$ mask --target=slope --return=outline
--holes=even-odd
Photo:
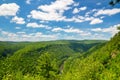
[[[21,46],[25,45],[24,47],[20,48],[19,49],[19,50],[14,51],[11,56],[9,56],[3,60],[1,60],[1,64],[0,69],[1,67],[0,74],[0,78],[6,79],[6,78],[15,80],[17,76],[15,75],[20,75],[19,77],[20,79],[20,76],[25,77],[25,75],[31,75],[28,77],[32,77],[38,76],[38,78],[47,79],[55,79],[57,78],[55,77],[60,78],[58,77],[61,72],[61,69],[64,62],[65,61],[71,56],[78,55],[80,55],[76,53],[83,53],[87,51],[94,46],[99,44],[103,44],[105,42],[103,41],[96,41],[92,40],[87,42],[88,41],[73,41],[69,40],[67,41],[55,41],[43,42],[27,43],[23,43],[23,45],[18,45]],[[16,44],[22,44],[20,43],[13,43]],[[9,77],[10,76],[12,77]]]
[[[61,76],[61,80],[119,80],[120,78],[120,62],[119,64],[120,60],[120,32],[118,33],[112,38],[111,39],[106,45],[101,48],[96,50],[90,55],[86,57],[85,55],[85,57],[81,56],[77,58],[75,57],[71,57],[65,61],[63,70],[63,74]]]

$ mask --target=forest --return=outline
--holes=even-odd
[[[104,40],[61,40],[53,41],[35,42],[9,42],[1,41],[0,44],[0,80],[120,80],[120,32],[117,33],[117,34],[108,41]]]

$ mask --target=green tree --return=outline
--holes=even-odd
[[[120,26],[118,26],[117,29],[120,30]]]
[[[47,53],[46,53],[44,54],[43,54],[39,57],[38,62],[38,64],[36,68],[38,72],[38,74],[39,74],[44,77],[48,80],[49,79],[55,80],[55,78],[57,71],[54,65],[56,64],[54,60],[52,58],[51,54]]]

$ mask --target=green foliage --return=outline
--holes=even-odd
[[[118,26],[117,29],[120,30],[120,26]]]
[[[87,56],[84,57],[86,58],[76,58],[72,57],[72,58],[66,60],[64,63],[63,73],[61,77],[61,80],[118,80],[120,79],[119,75],[120,76],[120,48],[120,32],[114,36],[106,45],[101,48],[98,49],[94,51],[93,52],[94,48],[92,50],[92,54],[91,54]],[[91,50],[90,51],[91,53]],[[88,55],[88,52],[87,53]]]
[[[42,42],[28,43],[24,42],[20,43],[12,42],[0,42],[0,53],[1,57],[0,62],[0,80],[119,80],[120,78],[120,41],[120,32],[114,36],[109,42],[97,40],[82,40],[84,41],[66,40]],[[6,54],[5,56],[3,55]]]
[[[55,80],[56,75],[58,71],[57,70],[56,65],[56,61],[52,59],[52,55],[49,54],[49,53],[45,53],[41,55],[38,60],[38,64],[36,68],[37,68],[37,70],[38,74],[44,77],[48,80],[49,79]]]

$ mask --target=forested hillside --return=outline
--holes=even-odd
[[[107,41],[107,44],[101,48],[97,49],[92,54],[88,56],[83,58],[83,56],[79,57],[81,58],[71,57],[65,61],[64,65],[63,72],[61,79],[62,80],[119,80],[120,78],[120,62],[119,64],[120,60],[120,32],[114,36],[108,43]]]
[[[61,40],[57,41],[39,42],[0,42],[0,57],[1,55],[0,64],[0,79],[3,80],[119,80],[120,78],[120,62],[119,64],[120,58],[120,32],[114,36],[110,41],[98,40],[84,40],[80,41],[72,40]]]
[[[61,41],[57,41],[41,42],[33,42],[35,43],[27,42],[2,42],[0,43],[1,45],[1,62],[0,60],[1,64],[0,77],[2,79],[8,79],[6,78],[14,79],[12,80],[22,77],[20,78],[24,79],[24,77],[33,78],[33,79],[36,78],[42,79],[40,78],[47,79],[56,79],[60,78],[60,74],[61,74],[63,69],[64,63],[69,57],[74,56],[78,57],[77,56],[85,54],[85,52],[89,51],[89,50],[95,46],[103,44],[107,43],[105,42],[107,41],[94,40],[90,40],[76,41],[72,40],[68,41],[64,40],[59,40]],[[8,51],[10,52],[7,52]],[[20,76],[17,76],[18,75]],[[10,76],[12,77],[9,77]]]

